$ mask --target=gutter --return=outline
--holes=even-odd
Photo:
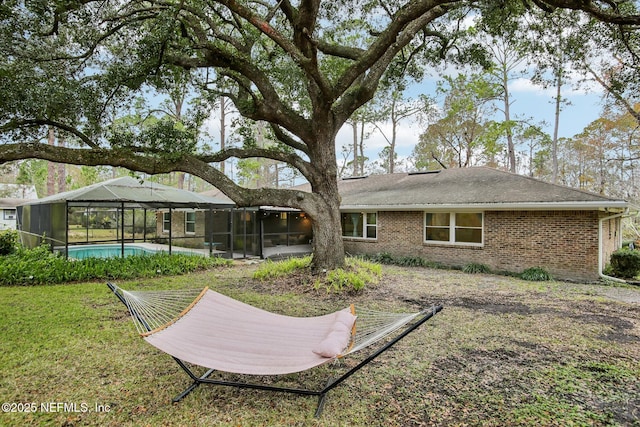
[[[361,211],[365,210],[388,211],[449,211],[453,210],[460,211],[469,210],[467,211],[490,210],[495,211],[518,210],[588,210],[619,209],[625,213],[628,212],[628,203],[625,201],[610,201],[606,202],[594,201],[589,202],[521,202],[499,203],[462,203],[458,204],[454,203],[413,203],[381,204],[377,203],[357,204],[353,204],[345,203],[341,204],[340,209],[346,211]]]
[[[627,283],[625,280],[606,275],[603,272],[603,242],[602,238],[603,230],[602,226],[604,221],[619,218],[624,216],[628,214],[629,210],[628,207],[625,212],[601,218],[599,221],[598,236],[599,243],[598,266],[598,272],[600,277],[607,280],[614,281],[620,283]]]

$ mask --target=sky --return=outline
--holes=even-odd
[[[539,124],[544,123],[541,127],[548,135],[553,135],[553,126],[555,118],[554,88],[545,89],[534,84],[526,78],[520,78],[511,82],[509,87],[512,98],[512,118],[532,118],[533,123]],[[574,89],[570,83],[562,87],[562,96],[568,100],[570,104],[562,106],[559,125],[559,137],[571,137],[582,132],[585,127],[600,117],[601,109],[602,88],[596,85],[583,89]],[[397,141],[397,151],[399,159],[405,159],[410,156],[414,146],[418,143],[420,134],[424,132],[427,124],[421,124],[407,120],[400,123]],[[374,161],[379,158],[379,152],[388,144],[384,138],[379,132],[375,132],[366,142],[365,155]],[[433,94],[437,79],[431,78],[414,85],[410,90],[411,97],[421,93]],[[352,145],[352,127],[344,127],[338,135],[337,142],[338,153],[343,145]],[[387,135],[391,135],[391,124],[381,125]]]
[[[553,135],[553,129],[555,106],[553,98],[555,94],[555,88],[546,89],[536,85],[526,78],[522,78],[511,81],[509,87],[512,98],[511,110],[513,119],[531,118],[533,123],[541,125],[542,129],[549,135]],[[564,105],[560,116],[559,137],[571,137],[583,131],[586,126],[600,117],[601,110],[602,88],[596,84],[587,88],[575,89],[573,85],[569,83],[562,88],[562,96],[569,101],[569,105]],[[410,171],[412,163],[406,160],[410,155],[414,147],[418,142],[420,134],[426,129],[427,123],[422,124],[409,120],[401,122],[398,131],[396,148],[399,160],[404,160],[406,166],[397,171]],[[379,160],[379,153],[388,143],[379,131],[375,131],[365,142],[365,155],[372,161]],[[353,131],[351,126],[345,125],[338,134],[336,142],[336,149],[338,157],[338,167],[340,168],[344,161],[342,150],[343,145],[350,147],[353,143]],[[415,98],[420,94],[434,95],[438,77],[431,77],[411,86],[408,91],[408,96]],[[207,126],[209,134],[217,141],[220,127],[216,111]],[[390,138],[391,132],[391,127],[389,123],[379,125]],[[349,161],[354,155],[350,154]],[[502,118],[496,117],[497,121]]]

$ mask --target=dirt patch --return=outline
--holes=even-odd
[[[502,314],[511,313],[524,315],[528,315],[532,313],[532,308],[529,306],[519,302],[514,302],[506,301],[506,297],[504,301],[496,301],[492,299],[467,297],[446,301],[452,306],[456,306],[468,309],[481,311],[486,313],[497,314]]]
[[[601,290],[602,295],[617,301],[640,304],[640,285],[636,291],[636,289],[616,287],[606,287]]]

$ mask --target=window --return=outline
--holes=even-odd
[[[3,216],[5,220],[15,220],[16,218],[16,209],[5,209],[4,212]]]
[[[164,233],[168,233],[170,232],[171,224],[171,213],[169,212],[163,212],[163,231]]]
[[[342,237],[348,237],[368,239],[377,239],[377,213],[373,212],[363,213],[365,212],[357,213],[350,213],[342,213],[341,217],[342,233]]]
[[[481,245],[483,242],[483,213],[431,213],[427,212],[425,215],[425,242],[444,242],[453,244],[474,245]]]
[[[194,211],[187,211],[189,212],[185,212],[185,233],[191,234],[195,234],[196,224],[196,212]]]

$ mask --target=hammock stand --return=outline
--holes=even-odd
[[[386,341],[383,345],[373,351],[362,361],[338,377],[329,380],[322,389],[311,389],[275,386],[257,383],[231,381],[209,378],[215,372],[234,372],[202,366],[208,369],[204,374],[198,375],[188,366],[186,361],[170,354],[180,368],[184,370],[193,382],[185,390],[172,399],[174,403],[179,402],[200,385],[203,384],[288,393],[307,396],[318,396],[318,402],[314,417],[319,417],[323,410],[327,393],[336,387],[427,321],[437,313],[442,310],[442,306],[434,306],[414,314],[411,320],[395,327],[386,333],[395,333],[394,338]],[[106,284],[117,297],[129,310],[136,325],[142,327],[141,334],[146,339],[159,330],[170,327],[174,324],[197,303],[198,298],[177,317],[158,329],[144,317],[150,315],[142,309],[135,307],[125,295],[130,294],[112,283]],[[370,345],[371,341],[359,346],[351,341],[350,346],[345,352],[332,357],[326,357],[325,361],[315,364],[316,366],[336,359]],[[227,298],[205,288],[200,295],[210,292],[223,298]],[[355,336],[356,325],[350,332]],[[149,341],[153,345],[164,351],[161,347]],[[270,375],[270,373],[261,373],[256,375]],[[251,307],[251,309],[262,311],[262,310]],[[250,307],[245,304],[236,302],[245,306]]]

